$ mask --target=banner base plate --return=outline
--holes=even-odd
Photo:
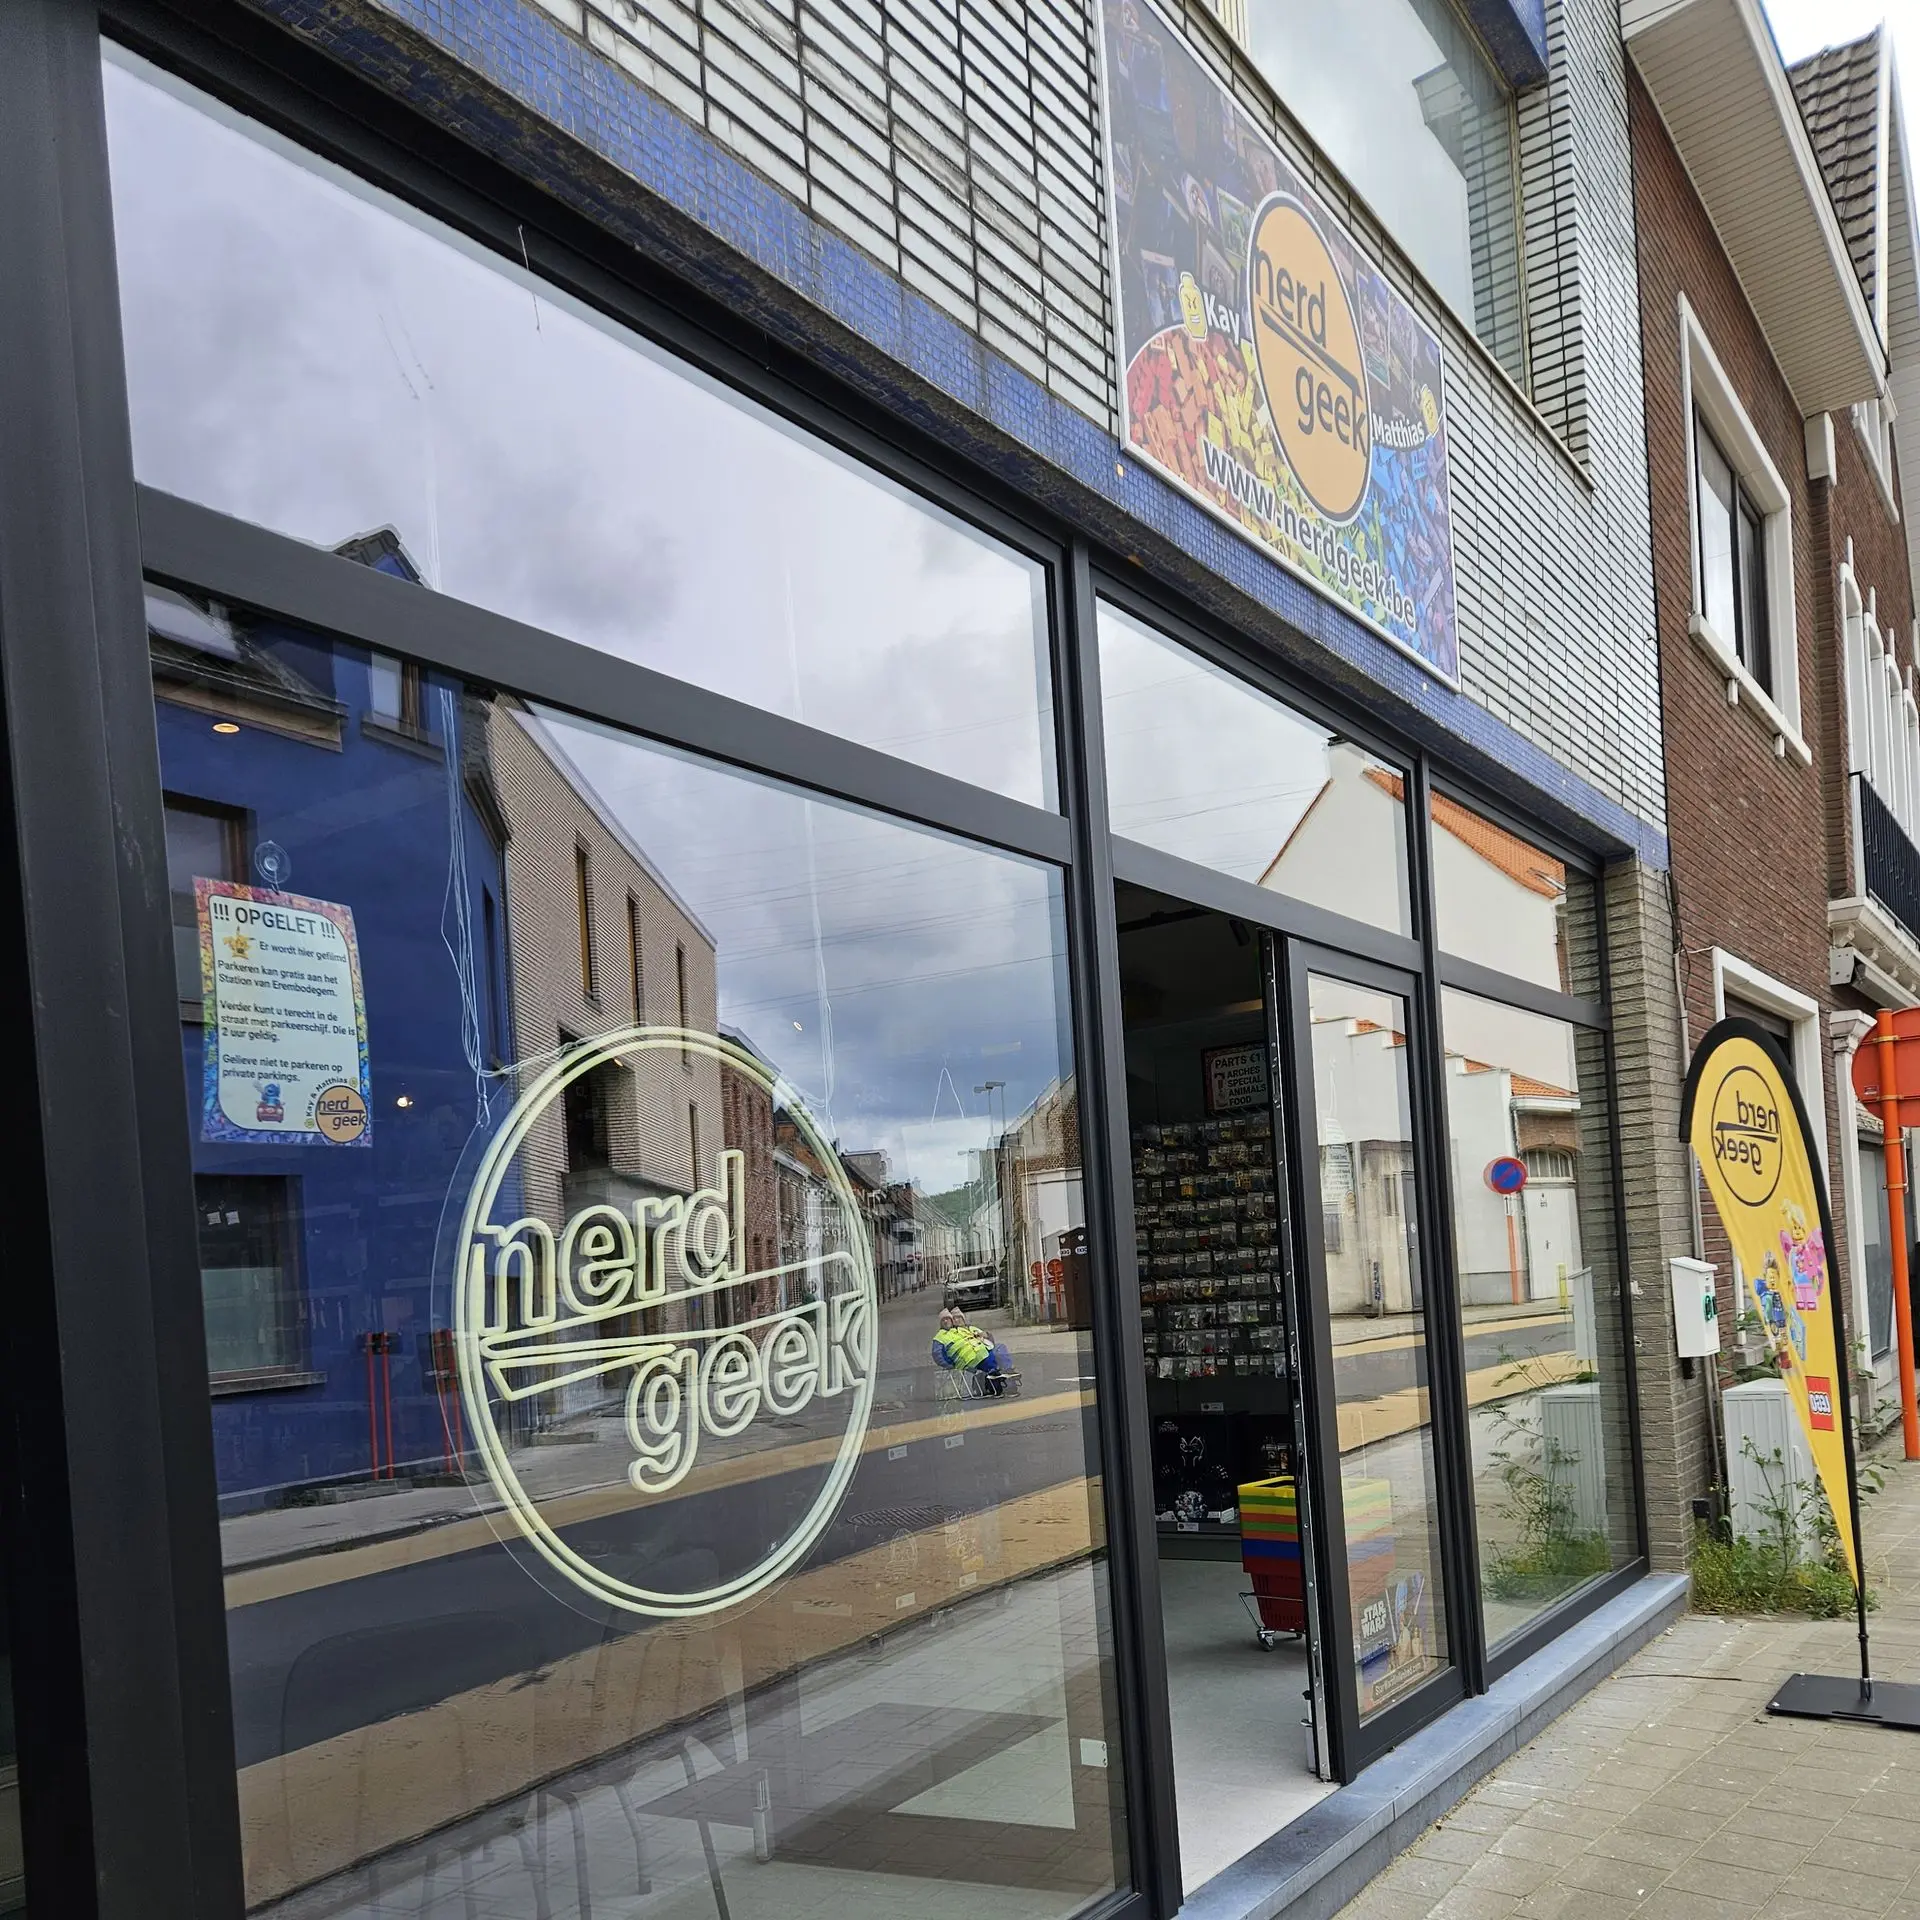
[[[1768,1713],[1782,1716],[1843,1721],[1920,1732],[1920,1685],[1875,1680],[1870,1695],[1864,1695],[1859,1677],[1796,1674],[1789,1677],[1768,1705]]]

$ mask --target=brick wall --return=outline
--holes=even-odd
[[[1802,419],[1651,100],[1636,78],[1629,89],[1637,173],[1647,434],[1668,774],[1671,871],[1678,908],[1678,976],[1689,1042],[1696,1042],[1715,1017],[1713,948],[1720,948],[1813,999],[1822,1011],[1821,1059],[1829,1168],[1837,1168],[1840,1133],[1825,1015],[1831,1009],[1826,918],[1830,801],[1843,782],[1842,683],[1816,613],[1826,568],[1824,519],[1809,481]],[[1774,754],[1772,728],[1746,703],[1730,708],[1723,674],[1688,632],[1694,601],[1690,461],[1681,380],[1679,298],[1684,293],[1790,494],[1801,733],[1813,752],[1812,764]],[[1732,1327],[1737,1311],[1729,1248],[1709,1205],[1703,1210],[1704,1257],[1718,1265],[1723,1326]],[[1845,1272],[1845,1226],[1836,1207],[1836,1263]],[[1691,1423],[1686,1397],[1670,1387],[1676,1418]]]
[[[522,1078],[544,1066],[566,1038],[585,1040],[634,1024],[679,1026],[679,958],[684,954],[688,1027],[711,1034],[717,1022],[717,985],[713,941],[569,779],[520,716],[497,704],[487,722],[492,775],[511,834],[507,850],[507,926],[517,1067]],[[711,1182],[726,1134],[719,1065],[711,1058],[668,1049],[607,1070],[609,1155],[612,1172],[667,1191]],[[561,1106],[556,1101],[536,1121],[522,1158],[526,1210],[557,1225],[564,1218],[567,1163]],[[583,986],[575,856],[583,844],[591,860],[596,993],[590,997]],[[635,1020],[628,941],[627,901],[638,906],[644,1023]],[[698,1114],[701,1166],[692,1167],[689,1108]]]

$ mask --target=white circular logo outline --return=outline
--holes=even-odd
[[[837,1152],[826,1142],[790,1086],[744,1049],[711,1034],[676,1027],[636,1026],[605,1034],[560,1056],[523,1092],[490,1144],[471,1185],[456,1246],[453,1309],[454,1345],[461,1397],[491,1484],[524,1538],[558,1574],[593,1597],[622,1610],[659,1618],[697,1617],[752,1598],[782,1576],[813,1546],[837,1512],[867,1440],[874,1389],[878,1343],[878,1293],[866,1224]],[[572,1081],[608,1062],[637,1053],[668,1051],[707,1057],[751,1079],[792,1117],[846,1212],[858,1293],[866,1308],[874,1355],[853,1386],[853,1409],[828,1478],[800,1526],[757,1566],[727,1582],[690,1594],[665,1594],[616,1580],[565,1544],[518,1479],[501,1443],[485,1386],[478,1329],[472,1324],[466,1260],[497,1200],[499,1187],[535,1122]]]

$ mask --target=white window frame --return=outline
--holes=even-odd
[[[1692,610],[1688,631],[1725,678],[1729,705],[1749,704],[1772,734],[1775,753],[1811,765],[1811,749],[1801,735],[1791,498],[1785,482],[1757,433],[1689,301],[1679,296],[1681,363]],[[1717,634],[1703,615],[1698,560],[1700,545],[1696,419],[1704,418],[1747,493],[1763,515],[1769,660],[1775,684],[1769,693],[1737,658],[1732,637]]]
[[[1849,772],[1861,774],[1910,839],[1920,845],[1920,699],[1911,670],[1904,677],[1898,667],[1892,632],[1882,630],[1877,617],[1877,595],[1861,593],[1850,546],[1838,578],[1847,709],[1847,759]],[[1916,626],[1916,644],[1920,644],[1920,625]]]
[[[1816,1147],[1824,1173],[1828,1157],[1828,1123],[1822,1005],[1811,995],[1788,985],[1728,951],[1715,947],[1712,952],[1715,1021],[1725,1017],[1727,992],[1790,1021],[1793,1033],[1792,1069],[1816,1133]]]
[[[1852,421],[1875,481],[1882,507],[1889,520],[1897,524],[1900,516],[1893,489],[1893,425],[1897,412],[1891,393],[1883,392],[1873,400],[1855,403],[1851,410]]]

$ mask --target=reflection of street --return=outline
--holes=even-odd
[[[1341,1452],[1417,1428],[1427,1421],[1425,1333],[1417,1316],[1405,1315],[1378,1320],[1341,1315],[1332,1326]],[[1571,1316],[1560,1312],[1478,1313],[1470,1310],[1463,1330],[1469,1406],[1478,1407],[1573,1378],[1577,1370]]]
[[[250,1566],[249,1532],[286,1525],[282,1515],[247,1516],[227,1523],[229,1623],[236,1735],[257,1893],[287,1889],[366,1854],[369,1822],[393,1844],[427,1831],[412,1794],[385,1816],[359,1805],[367,1786],[407,1755],[458,1766],[444,1818],[517,1792],[539,1741],[475,1739],[464,1721],[472,1701],[501,1702],[557,1673],[614,1662],[638,1676],[651,1664],[669,1679],[634,1683],[620,1745],[685,1714],[687,1648],[714,1638],[757,1642],[751,1666],[764,1675],[793,1670],[1085,1553],[1098,1537],[1098,1485],[1085,1477],[1097,1445],[1082,1337],[1010,1326],[996,1313],[979,1317],[1012,1348],[1024,1379],[1022,1396],[950,1408],[938,1403],[930,1343],[938,1301],[923,1294],[882,1303],[875,1408],[861,1463],[838,1513],[801,1573],[751,1607],[691,1625],[622,1620],[612,1628],[558,1601],[493,1534],[501,1519],[447,1506],[438,1523],[393,1535],[373,1498],[332,1509],[326,1535],[310,1519],[297,1557]],[[581,1445],[530,1449],[529,1471],[560,1461],[571,1487],[551,1507],[563,1539],[591,1555],[655,1569],[710,1550],[714,1538],[768,1538],[811,1484],[819,1440],[765,1433],[771,1443],[718,1460],[694,1491],[642,1503],[620,1479],[626,1455],[611,1422],[582,1419]],[[299,1825],[304,1862],[269,1868],[294,1779],[311,1775],[317,1789],[355,1802],[337,1813],[335,1851],[312,1831],[319,1812],[303,1790]],[[548,1773],[605,1752],[609,1736],[591,1717],[562,1715],[549,1729]],[[696,1688],[698,1707],[725,1677],[715,1669]]]
[[[701,1637],[698,1654],[645,1634],[597,1644],[502,1687],[473,1690],[361,1743],[334,1741],[242,1776],[251,1899],[271,1898],[311,1868],[280,1861],[286,1806],[297,1799],[302,1854],[332,1844],[342,1863],[382,1853],[267,1911],[284,1916],[434,1915],[613,1912],[663,1920],[807,1920],[843,1912],[847,1871],[892,1876],[887,1910],[938,1920],[1039,1920],[1080,1904],[1112,1883],[1103,1820],[1087,1818],[1085,1763],[1074,1737],[1101,1692],[1087,1655],[1101,1643],[1097,1576],[1079,1565],[968,1597],[891,1632],[886,1660],[868,1638],[879,1622],[869,1605],[806,1594],[787,1608],[766,1601]],[[594,1716],[600,1758],[557,1771],[548,1764],[555,1733]],[[673,1723],[669,1732],[613,1724],[623,1706],[663,1689]],[[687,1685],[688,1659],[707,1659],[711,1685]],[[799,1655],[802,1678],[777,1678]]]

